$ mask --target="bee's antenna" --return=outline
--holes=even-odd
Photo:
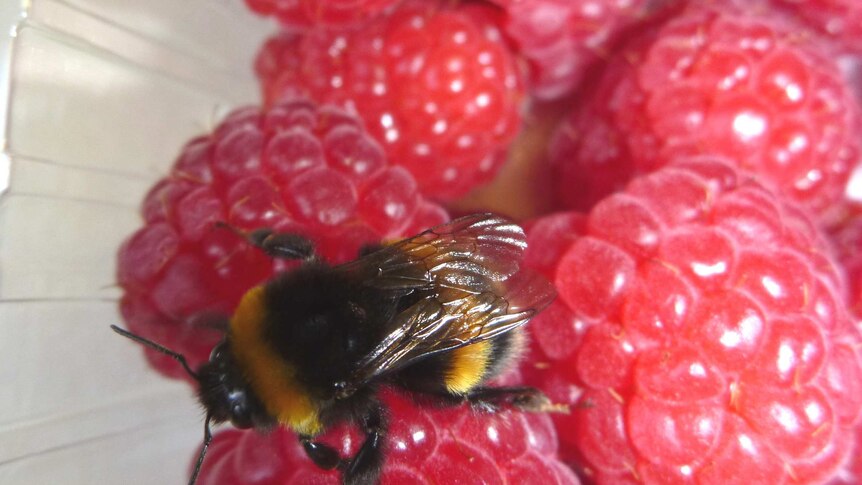
[[[110,325],[111,329],[117,333],[134,341],[140,343],[169,356],[181,363],[187,372],[195,379],[199,381],[200,379],[197,373],[191,369],[186,359],[183,355],[147,339],[127,331],[114,325]]]
[[[145,338],[111,324],[112,330],[121,335],[171,357],[181,363],[187,372],[195,379],[200,381],[199,375],[191,369],[185,357],[181,354]],[[204,428],[204,438],[201,450],[195,467],[192,475],[189,481],[189,485],[194,485],[200,472],[205,455],[213,438],[210,427],[212,416],[208,411],[205,419]]]
[[[201,450],[192,475],[189,481],[189,485],[194,485],[200,472],[205,455],[212,440],[212,435],[210,427],[211,414],[207,412],[204,428],[204,438]]]

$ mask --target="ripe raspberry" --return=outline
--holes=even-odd
[[[563,214],[541,219],[530,227],[527,263],[555,280],[560,298],[530,323],[537,366],[526,375],[527,382],[543,388],[554,401],[571,403],[572,415],[555,417],[564,459],[573,461],[597,483],[654,483],[745,484],[822,483],[845,466],[862,405],[862,371],[857,351],[860,340],[840,299],[844,287],[821,234],[804,212],[733,168],[734,163],[717,157],[679,157],[657,171],[634,179],[624,190],[600,201],[588,215]]]
[[[235,110],[211,134],[194,139],[185,146],[170,175],[155,184],[143,203],[144,226],[127,239],[119,253],[118,279],[125,292],[120,308],[130,330],[185,354],[193,368],[205,360],[222,334],[210,327],[221,322],[216,316],[229,315],[245,291],[295,262],[273,261],[232,231],[213,227],[216,221],[225,221],[244,231],[267,227],[304,234],[315,242],[318,254],[335,263],[354,259],[361,245],[414,234],[448,219],[443,209],[422,199],[412,176],[402,168],[389,166],[381,147],[366,133],[360,120],[334,107],[318,107],[304,100],[277,104],[267,110],[252,108]],[[147,358],[160,372],[173,377],[189,377],[171,358],[147,349]]]
[[[262,15],[273,15],[286,26],[293,27],[316,27],[320,26],[342,28],[358,26],[383,13],[388,9],[394,8],[401,0],[244,0],[249,8]]]
[[[858,53],[862,53],[862,4],[857,0],[771,0],[776,6],[785,8],[813,27],[835,40],[844,49]]]
[[[856,56],[844,56],[839,63],[843,74],[855,96],[859,104],[862,105],[862,55]]]
[[[841,267],[845,273],[848,285],[848,299],[847,303],[851,312],[858,318],[862,318],[862,254],[860,250],[862,246],[862,206],[854,205],[847,205],[848,212],[840,223],[830,229],[829,235],[836,250],[836,257]]]
[[[586,209],[636,174],[655,170],[660,162],[682,154],[710,154],[726,156],[755,173],[763,184],[773,186],[827,219],[827,212],[841,199],[850,171],[860,160],[859,137],[860,111],[834,62],[813,38],[802,35],[799,28],[781,16],[763,17],[722,4],[694,2],[688,10],[633,42],[610,63],[600,83],[556,134],[551,154],[557,173],[557,194],[571,208]]]
[[[518,52],[530,62],[529,92],[534,96],[543,99],[561,98],[573,91],[590,67],[606,56],[619,35],[647,15],[648,1],[641,0],[491,0],[506,9],[505,32],[516,44]]]
[[[399,10],[358,32],[336,32],[316,31],[303,34],[285,33],[271,39],[257,56],[256,67],[267,102],[299,95],[347,107],[365,120],[370,132],[384,147],[391,161],[407,168],[416,178],[424,194],[438,198],[454,198],[491,179],[504,160],[507,147],[519,130],[522,89],[516,62],[505,46],[493,20],[496,10],[486,5],[474,4],[445,9],[437,1],[409,1]]]
[[[862,482],[862,426],[857,425],[854,435],[855,443],[854,449],[850,456],[850,461],[833,479],[828,482],[828,485],[857,485]]]
[[[386,445],[386,459],[381,480],[383,485],[395,485],[467,483],[545,485],[563,484],[574,485],[580,483],[572,471],[557,459],[557,438],[550,418],[543,415],[505,411],[498,414],[479,414],[464,406],[436,409],[432,406],[418,406],[406,398],[392,392],[385,392],[382,399],[389,406],[391,424]],[[216,435],[199,479],[200,485],[249,485],[307,483],[336,485],[341,482],[337,471],[321,471],[308,458],[292,433],[279,429],[267,435],[229,430]],[[342,426],[325,434],[321,440],[340,450],[343,456],[352,456],[364,438],[352,428]]]

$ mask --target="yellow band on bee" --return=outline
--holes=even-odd
[[[486,371],[491,357],[492,345],[489,341],[481,341],[452,351],[450,366],[443,380],[447,390],[455,394],[465,394],[481,383]]]
[[[244,295],[231,320],[229,343],[239,365],[248,379],[253,390],[269,412],[280,423],[300,434],[317,435],[322,428],[317,411],[308,394],[295,379],[296,369],[277,354],[267,342],[264,333],[267,312],[264,287],[259,286],[250,290]]]

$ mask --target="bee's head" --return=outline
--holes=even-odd
[[[197,372],[191,369],[184,356],[161,345],[112,325],[112,329],[119,334],[171,357],[181,363],[186,371],[199,383],[199,399],[206,411],[204,439],[197,463],[189,483],[194,484],[200,471],[203,460],[212,437],[210,424],[229,421],[238,428],[268,427],[273,424],[272,418],[265,412],[264,408],[248,387],[235,362],[226,341],[220,342],[213,350],[207,363],[201,366]]]
[[[196,378],[199,383],[198,398],[213,422],[217,423],[229,421],[233,426],[243,429],[254,427],[269,427],[271,420],[261,404],[249,387],[234,359],[227,341],[223,340],[213,349],[208,362],[201,366],[197,373]]]

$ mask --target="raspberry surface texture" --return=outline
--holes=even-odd
[[[407,168],[415,177],[425,195],[439,199],[452,199],[491,179],[503,162],[509,145],[520,128],[523,89],[519,67],[496,26],[500,10],[479,3],[448,7],[436,1],[409,1],[393,13],[357,32],[314,31],[303,34],[283,33],[269,40],[257,56],[256,67],[267,103],[300,95],[319,101],[343,106],[364,119],[370,132],[383,146],[391,162]]]
[[[620,34],[647,16],[647,0],[492,0],[506,10],[505,33],[513,40],[517,50],[530,64],[530,73],[528,87],[530,94],[538,98],[548,100],[566,96],[576,88],[588,70],[607,56]]]
[[[816,29],[838,43],[842,49],[862,55],[862,4],[856,0],[772,0],[774,5],[785,8]]]
[[[828,482],[829,485],[856,485],[862,482],[862,453],[859,446],[862,445],[862,426],[857,425],[855,433],[855,446],[850,458],[850,462],[841,470],[838,475]]]
[[[757,15],[763,10],[734,7],[731,2],[694,2],[687,10],[634,39],[611,60],[594,90],[587,93],[558,131],[550,148],[558,196],[567,207],[583,210],[624,185],[633,175],[654,170],[666,159],[687,154],[722,155],[755,174],[763,184],[780,190],[825,220],[842,198],[851,169],[860,162],[860,109],[825,44],[786,17]]]
[[[554,280],[560,296],[528,325],[534,341],[533,368],[526,372],[527,383],[541,387],[555,402],[570,403],[572,414],[553,416],[560,436],[562,455],[594,483],[816,484],[846,471],[862,402],[858,332],[843,304],[844,284],[822,233],[802,209],[785,197],[766,189],[725,158],[679,157],[653,173],[635,178],[624,190],[601,200],[588,214],[564,213],[539,219],[530,226],[526,263]]]
[[[242,231],[266,228],[302,234],[316,243],[316,253],[334,264],[355,259],[362,245],[410,236],[449,219],[444,209],[423,199],[412,176],[403,168],[390,166],[380,145],[364,130],[362,121],[338,108],[298,100],[274,105],[266,110],[246,108],[233,111],[211,134],[191,140],[183,149],[170,174],[153,187],[142,204],[145,225],[126,240],[118,255],[118,280],[124,291],[120,308],[129,330],[186,355],[193,368],[206,361],[213,346],[220,340],[225,321],[245,291],[296,263],[272,259],[230,229],[216,227],[216,222],[225,222]],[[173,377],[189,378],[172,358],[147,349],[147,358],[162,373]]]
[[[855,204],[848,204],[841,220],[826,230],[834,249],[838,265],[843,272],[847,282],[846,305],[850,313],[855,317],[858,329],[858,323],[862,317],[862,251],[862,206]],[[840,470],[833,479],[829,481],[829,485],[853,485],[862,483],[862,423],[858,423],[856,427],[853,440],[854,444],[849,463]],[[857,356],[861,355],[862,347],[857,347]]]
[[[862,206],[856,205],[848,205],[846,213],[842,221],[829,229],[829,236],[835,248],[837,259],[846,276],[848,287],[848,299],[847,304],[850,311],[858,318],[862,318]]]
[[[410,399],[387,391],[383,399],[389,408],[391,424],[387,439],[385,461],[381,481],[383,485],[422,485],[463,483],[545,485],[576,485],[580,482],[573,472],[557,458],[557,438],[551,419],[544,415],[507,411],[496,414],[477,413],[467,406],[440,408],[429,406],[417,406]],[[307,457],[293,434],[280,429],[266,435],[250,432],[227,430],[216,435],[199,480],[199,485],[341,484],[338,471],[324,471],[316,467]],[[350,427],[341,426],[326,433],[320,440],[333,446],[345,456],[351,456],[362,443],[362,436]]]
[[[273,16],[286,26],[294,28],[346,28],[357,27],[395,7],[402,0],[244,0],[249,8],[260,14]]]

